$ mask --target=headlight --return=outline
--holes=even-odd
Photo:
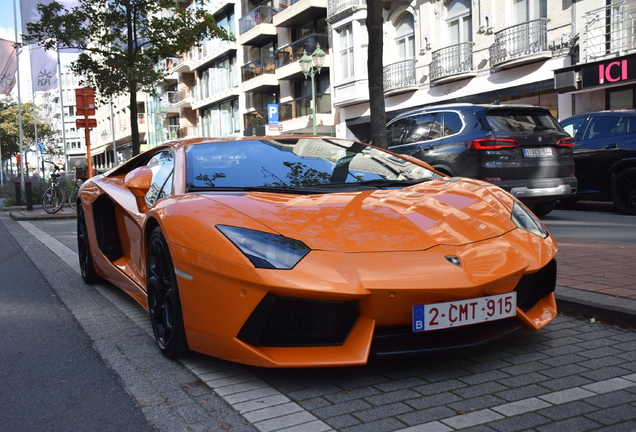
[[[534,214],[518,201],[515,200],[511,216],[511,220],[517,227],[534,234],[542,238],[546,238],[549,234],[545,227]]]
[[[300,241],[278,235],[243,228],[221,225],[217,225],[217,228],[258,268],[292,269],[310,250],[305,244]]]

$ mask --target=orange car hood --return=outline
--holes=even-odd
[[[313,249],[354,252],[421,250],[441,244],[448,245],[461,245],[499,236],[515,228],[510,219],[510,211],[480,182],[453,179],[433,181],[403,189],[334,193],[319,195],[297,195],[253,192],[242,194],[206,194],[207,198],[212,199],[248,216],[284,236],[300,240]]]

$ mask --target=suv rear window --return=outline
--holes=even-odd
[[[561,128],[551,115],[550,113],[542,110],[506,109],[491,109],[486,112],[486,117],[491,130],[495,132],[532,132],[548,130],[561,131]]]

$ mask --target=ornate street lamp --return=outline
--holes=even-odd
[[[326,53],[320,48],[320,44],[316,43],[316,48],[311,57],[307,54],[306,50],[303,50],[303,56],[299,59],[300,67],[306,79],[309,75],[311,77],[312,99],[312,113],[313,135],[317,135],[316,124],[316,106],[315,83],[314,78],[317,73],[319,73],[324,64]]]

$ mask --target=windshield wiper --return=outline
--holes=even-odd
[[[324,190],[312,190],[311,188],[275,186],[220,186],[216,187],[208,186],[191,186],[186,190],[189,192],[262,192],[285,193],[295,194],[320,193],[324,193]]]
[[[364,180],[356,182],[329,183],[312,185],[311,188],[328,188],[330,187],[337,188],[366,189],[366,187],[376,189],[388,187],[405,187],[414,185],[431,179],[425,178],[426,179],[406,180],[396,180],[380,179]]]

